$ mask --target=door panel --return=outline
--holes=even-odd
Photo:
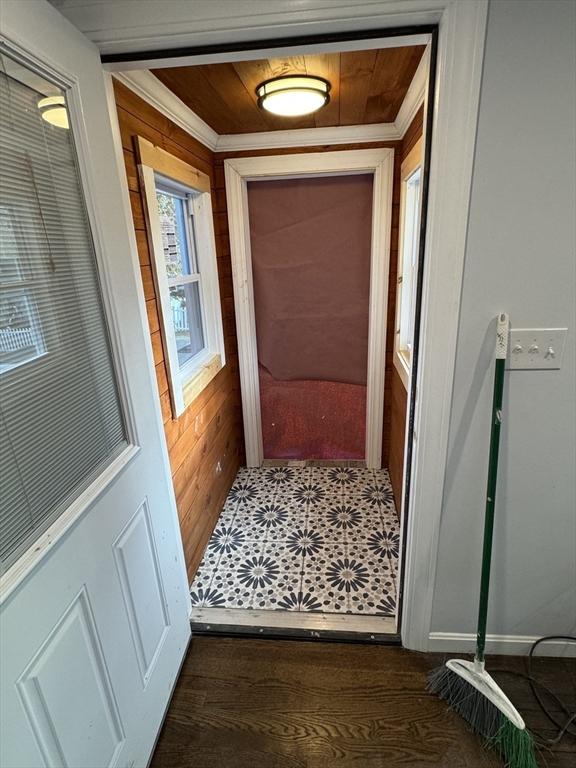
[[[46,764],[53,766],[73,766],[89,768],[94,765],[108,766],[114,764],[116,755],[124,739],[124,734],[89,602],[87,591],[83,587],[17,683],[29,724]],[[90,723],[90,747],[82,736],[86,723]],[[75,702],[73,709],[66,703],[71,701]],[[77,695],[80,689],[83,696]]]
[[[160,414],[136,251],[110,120],[106,84],[96,48],[43,0],[24,2],[6,1],[1,12],[2,40],[9,55],[64,88],[89,217],[89,234],[93,238],[120,399],[125,418],[128,444],[88,485],[7,572],[0,581],[0,630],[3,653],[0,684],[2,729],[0,764],[13,768],[123,766],[146,767],[189,638],[188,587]],[[60,472],[65,465],[65,450],[42,458],[56,463]],[[42,393],[42,408],[51,409],[50,393]]]
[[[151,673],[154,661],[161,650],[170,624],[165,599],[161,573],[159,567],[147,502],[144,502],[114,544],[115,558],[143,684],[146,684]]]

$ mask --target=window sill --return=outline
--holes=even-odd
[[[410,362],[402,351],[395,349],[393,357],[393,363],[406,391],[408,391],[410,375]]]
[[[198,371],[187,380],[182,386],[182,390],[184,405],[184,409],[188,408],[192,403],[213,379],[223,367],[222,358],[220,354],[215,354],[210,357],[199,367]]]

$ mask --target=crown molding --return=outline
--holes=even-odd
[[[427,47],[418,67],[394,122],[374,124],[286,130],[239,134],[224,134],[220,135],[187,106],[151,72],[146,70],[136,70],[112,73],[114,77],[176,124],[214,152],[228,152],[296,147],[307,147],[401,140],[425,98],[428,74],[429,47]]]
[[[415,116],[418,110],[425,100],[428,83],[428,75],[430,52],[430,46],[427,45],[407,92],[395,119],[395,127],[402,137],[403,137]]]
[[[219,135],[168,88],[151,72],[146,70],[135,70],[127,72],[114,72],[113,77],[123,84],[173,122],[210,149],[216,151]]]
[[[223,152],[294,147],[310,147],[324,145],[334,145],[356,143],[364,143],[397,140],[401,138],[394,123],[381,123],[377,124],[342,126],[273,131],[239,134],[220,135],[217,142],[216,152]]]

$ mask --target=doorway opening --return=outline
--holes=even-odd
[[[258,367],[263,456],[268,460],[308,459],[365,461],[366,451],[370,271],[373,176],[369,174],[335,176],[323,174],[317,177],[288,177],[284,179],[248,181],[247,187]]]
[[[432,35],[426,34],[357,42],[358,49],[307,50],[302,55],[174,67],[119,76],[116,91],[124,151],[145,139],[191,165],[186,175],[205,174],[210,180],[223,328],[223,367],[196,397],[177,413],[172,402],[175,382],[162,376],[162,348],[157,356],[161,400],[191,586],[193,626],[230,629],[354,633],[381,638],[397,638],[401,589],[401,551],[409,412],[413,406],[409,390],[416,349],[421,206],[407,212],[401,170],[408,154],[420,146],[419,173],[425,176],[424,152]],[[262,79],[301,70],[331,82],[331,101],[315,115],[288,122],[260,111],[255,94]],[[181,152],[184,139],[159,121],[148,136],[145,127],[156,120],[139,102],[152,77],[155,96],[175,100],[204,121],[210,153],[196,144]],[[169,334],[154,317],[162,281],[154,277],[160,260],[155,254],[147,281],[152,324],[159,348]],[[396,336],[409,341],[412,357],[402,348],[403,376],[394,361]],[[409,256],[399,256],[399,233],[405,229],[412,249]],[[150,249],[151,211],[149,200],[144,207],[144,233]],[[403,292],[407,262],[411,265],[412,288]],[[134,154],[136,175],[143,173],[137,150]]]

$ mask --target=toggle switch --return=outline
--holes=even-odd
[[[548,329],[510,329],[509,347],[511,351],[507,365],[508,369],[557,369],[561,368],[567,333],[567,328],[552,328]]]

